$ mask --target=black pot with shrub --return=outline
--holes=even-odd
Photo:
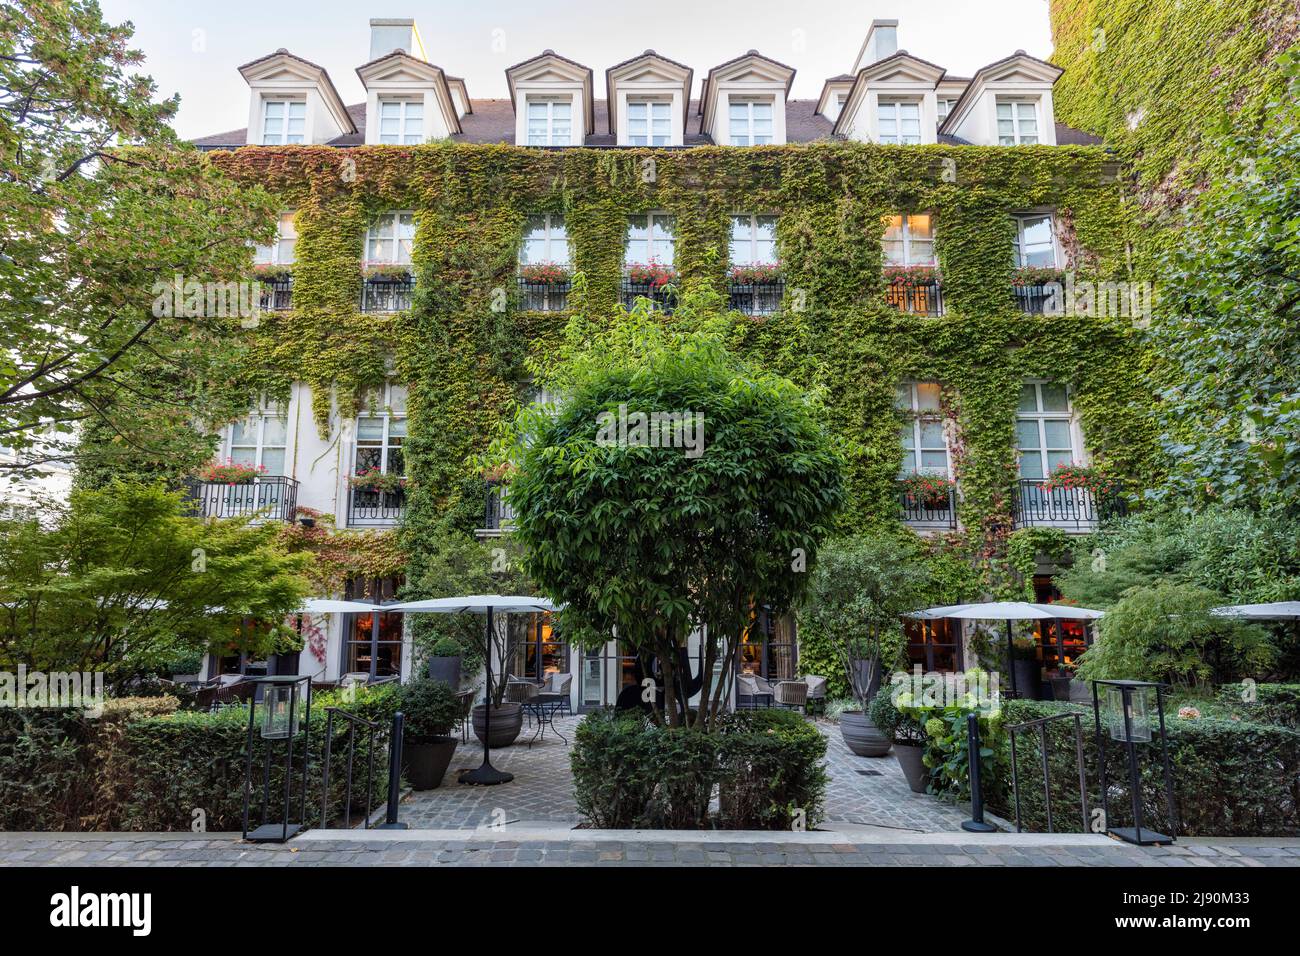
[[[925,793],[929,784],[930,771],[923,761],[928,744],[924,729],[916,718],[899,710],[895,704],[891,693],[883,689],[871,699],[868,709],[868,714],[873,724],[892,741],[894,754],[912,791],[918,793]]]
[[[429,679],[446,683],[455,692],[459,690],[462,665],[462,647],[454,638],[442,637],[431,648],[428,670]]]
[[[451,733],[459,712],[454,691],[447,683],[429,678],[418,678],[401,687],[400,708],[404,715],[403,755],[407,778],[415,790],[433,789],[439,786],[455,751],[457,740]]]

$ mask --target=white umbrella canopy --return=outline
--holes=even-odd
[[[1105,612],[1062,604],[1041,604],[1013,601],[1000,601],[935,607],[915,612],[911,616],[926,619],[953,618],[972,620],[1026,620],[1059,619],[1089,620],[1102,617]]]
[[[386,610],[386,608],[368,603],[352,601],[327,599],[308,599],[299,607],[295,613],[308,614],[353,613],[365,613],[377,610]]]
[[[1300,620],[1300,601],[1283,601],[1269,603],[1232,605],[1213,608],[1210,613],[1220,616],[1242,618],[1250,620]]]
[[[381,610],[389,612],[436,613],[463,613],[516,612],[524,613],[559,610],[558,606],[548,599],[534,596],[490,595],[470,595],[461,597],[431,599],[412,601],[382,606]]]

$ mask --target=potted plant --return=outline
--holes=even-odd
[[[1031,634],[1023,634],[1015,637],[1012,641],[1012,665],[1014,672],[1014,687],[1022,699],[1039,699],[1041,690],[1041,666],[1037,657],[1038,643]]]
[[[1067,661],[1060,664],[1057,668],[1046,672],[1051,686],[1053,701],[1069,701],[1071,697],[1071,686],[1074,681],[1075,664]]]
[[[782,278],[782,267],[780,263],[757,264],[732,266],[729,271],[729,279],[732,284],[739,285],[770,285],[780,282]]]
[[[198,480],[205,483],[233,485],[246,483],[265,474],[265,466],[235,463],[228,457],[224,463],[216,462],[209,463],[200,469],[197,475]]]
[[[955,481],[944,475],[915,472],[900,480],[901,490],[911,504],[922,507],[933,508],[947,508],[951,494],[956,485]]]
[[[533,263],[521,266],[520,271],[521,277],[525,283],[543,285],[564,285],[570,282],[571,276],[569,266],[564,264],[546,263]]]
[[[883,757],[890,751],[890,740],[870,718],[869,705],[881,682],[881,677],[903,661],[905,639],[898,622],[902,614],[924,605],[924,591],[929,579],[917,547],[908,541],[863,535],[829,542],[820,549],[800,611],[800,626],[828,644],[844,674],[857,707],[840,713],[839,727],[846,746],[859,757]]]
[[[462,647],[453,637],[442,637],[432,647],[429,662],[428,675],[430,679],[447,684],[454,692],[459,689],[462,663]]]
[[[889,285],[907,289],[940,285],[940,275],[937,267],[928,265],[916,265],[912,266],[898,265],[888,265],[883,268],[884,277]]]
[[[911,790],[917,793],[926,793],[930,780],[930,769],[923,763],[927,747],[927,737],[922,722],[905,706],[900,706],[892,691],[877,693],[870,703],[869,714],[872,721],[892,742],[895,756]],[[900,699],[906,697],[906,692],[902,692]]]
[[[629,265],[627,269],[627,277],[630,282],[636,285],[645,285],[658,289],[670,284],[676,283],[678,276],[677,271],[671,266],[652,261],[648,263]]]
[[[404,490],[407,484],[405,476],[383,471],[377,466],[366,468],[358,469],[356,473],[348,477],[348,485],[354,489],[389,494]]]
[[[407,778],[415,790],[435,789],[440,785],[456,748],[457,739],[450,734],[458,715],[454,691],[444,682],[420,677],[402,686],[400,693],[400,707],[405,719],[403,738],[403,762]]]

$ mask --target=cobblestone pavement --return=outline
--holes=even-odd
[[[400,819],[417,829],[474,828],[491,824],[541,821],[576,824],[580,820],[573,795],[568,746],[548,728],[544,740],[540,738],[529,748],[526,743],[534,732],[526,727],[516,744],[491,752],[492,766],[516,774],[511,784],[492,787],[467,786],[456,783],[456,770],[477,767],[481,761],[481,746],[475,739],[459,744],[446,778],[438,789],[411,794],[402,805]],[[871,825],[923,832],[957,831],[969,812],[965,809],[910,790],[895,758],[858,758],[845,745],[836,725],[818,722],[818,728],[828,740],[827,764],[829,776],[824,827],[835,824]],[[560,717],[555,720],[560,733],[572,743],[579,717]]]
[[[942,843],[818,843],[765,841],[710,842],[642,840],[495,840],[477,835],[461,840],[299,840],[283,846],[243,844],[236,839],[204,839],[114,838],[93,840],[76,837],[0,835],[0,866],[147,866],[151,867],[234,866],[508,866],[512,865],[575,866],[945,866],[1265,867],[1300,866],[1300,839],[1267,846],[1243,841],[1191,842],[1170,847],[1139,848],[1100,839],[1093,845],[1044,845],[1024,842],[1007,833],[991,844],[963,842],[955,835]]]

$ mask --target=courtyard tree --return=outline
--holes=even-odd
[[[711,731],[716,730],[737,645],[761,605],[783,610],[796,604],[843,498],[842,464],[825,426],[818,401],[778,375],[755,370],[729,352],[711,324],[708,300],[699,310],[688,304],[673,328],[642,308],[599,329],[575,319],[546,384],[557,401],[520,410],[511,455],[515,468],[508,488],[525,570],[545,594],[565,606],[562,619],[573,641],[585,633],[604,640],[615,634],[647,664],[656,663],[663,676],[663,699],[647,687],[655,720]],[[699,685],[700,707],[686,707],[690,675],[682,672],[689,636],[697,630],[706,635]]]
[[[16,460],[0,468],[28,468],[69,455],[71,432],[92,427],[105,437],[104,450],[138,449],[149,461],[168,461],[175,443],[193,436],[188,426],[214,402],[211,384],[231,381],[242,326],[256,321],[247,308],[256,286],[240,287],[232,304],[231,286],[250,277],[250,242],[271,239],[275,206],[262,188],[239,186],[176,137],[170,126],[179,99],[156,100],[153,80],[131,71],[144,57],[129,47],[133,26],[107,24],[94,0],[18,0],[0,6],[0,444],[17,450]],[[173,287],[177,276],[188,303],[182,310],[156,307],[163,286]],[[184,449],[197,464],[211,449]],[[213,303],[207,289],[219,290],[220,306]]]
[[[245,520],[204,521],[186,514],[180,496],[156,486],[118,483],[101,490],[74,490],[66,507],[48,512],[43,520],[19,517],[0,520],[0,671],[22,666],[41,671],[104,671],[107,684],[116,689],[133,678],[163,671],[179,660],[232,646],[259,656],[283,648],[296,638],[284,621],[306,596],[309,556],[288,551],[271,523],[252,524]]]

